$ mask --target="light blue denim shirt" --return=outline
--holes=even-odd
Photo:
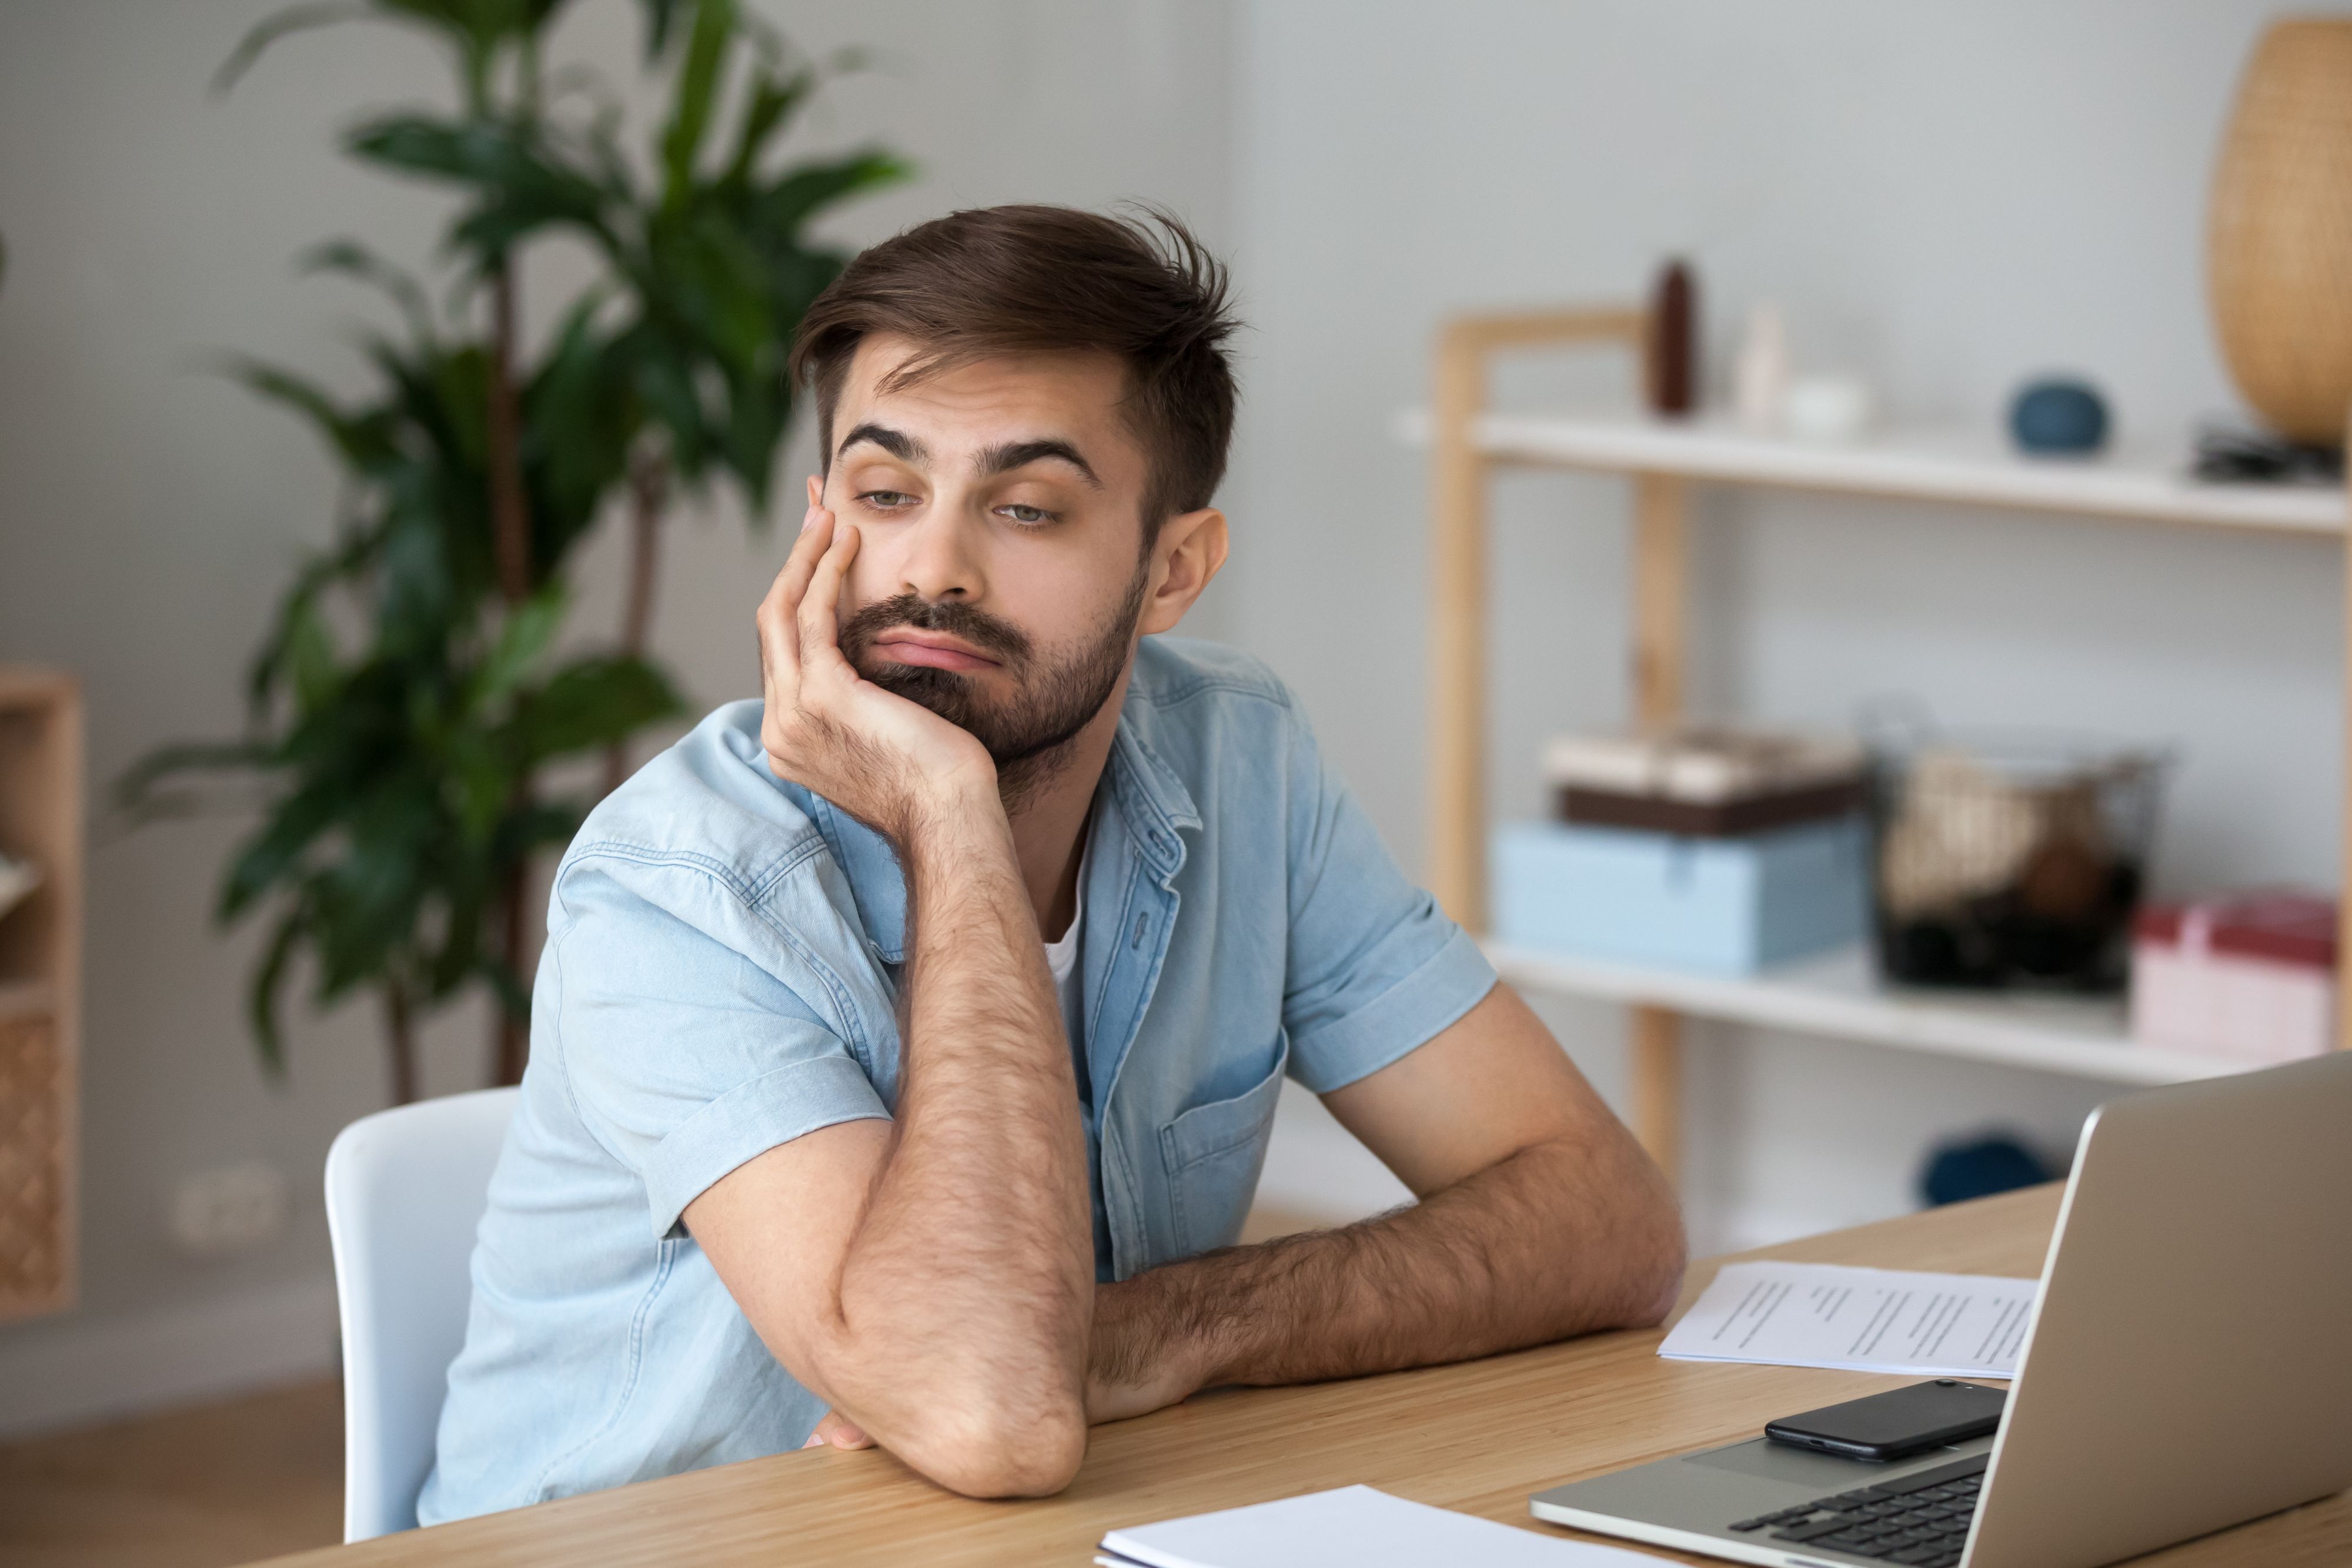
[[[426,1524],[799,1447],[824,1408],[771,1357],[679,1220],[690,1200],[761,1152],[831,1124],[891,1114],[903,1051],[894,1006],[904,962],[905,885],[888,842],[823,800],[771,774],[759,742],[760,702],[724,706],[594,809],[560,864],[535,990],[530,1061],[472,1260],[474,1299],[418,1514]],[[1290,693],[1256,661],[1211,644],[1156,637],[1143,642],[1093,814],[1082,945],[1084,1035],[1098,1193],[1116,1279],[1233,1242],[1252,1202],[1284,1073],[1319,1093],[1360,1079],[1427,1041],[1485,997],[1495,977],[1474,943],[1401,873],[1318,751]]]

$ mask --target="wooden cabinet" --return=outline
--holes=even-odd
[[[79,688],[69,677],[53,672],[0,664],[0,853],[35,865],[40,880],[29,895],[0,916],[0,1322],[69,1306],[75,1293],[79,972],[83,885],[83,717]]]

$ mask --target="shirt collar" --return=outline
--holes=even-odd
[[[1153,706],[1139,684],[1130,683],[1106,769],[1120,815],[1139,856],[1153,868],[1162,887],[1170,883],[1184,862],[1186,851],[1178,831],[1201,829],[1202,820],[1185,783],[1143,737]],[[907,898],[904,874],[893,847],[883,835],[812,791],[805,791],[815,820],[848,883],[869,940],[882,961],[895,965],[905,963]]]

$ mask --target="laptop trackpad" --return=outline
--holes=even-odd
[[[1869,1484],[1872,1480],[1901,1474],[1918,1467],[1911,1464],[1891,1465],[1807,1451],[1760,1437],[1684,1456],[1685,1462],[1703,1465],[1776,1481],[1787,1481],[1825,1495]],[[1934,1456],[1939,1461],[1951,1458],[1948,1452],[1938,1449]]]

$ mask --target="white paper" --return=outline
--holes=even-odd
[[[1924,1375],[2001,1378],[2013,1377],[2038,1286],[2036,1280],[1892,1270],[1817,1264],[1763,1261],[1727,1264],[1660,1346],[1660,1355],[1675,1359],[1745,1362]]]
[[[1101,1563],[1121,1560],[1152,1568],[1453,1568],[1473,1563],[1483,1568],[1659,1568],[1660,1560],[1648,1554],[1555,1537],[1411,1501],[1363,1486],[1351,1487],[1111,1531],[1103,1539]]]

